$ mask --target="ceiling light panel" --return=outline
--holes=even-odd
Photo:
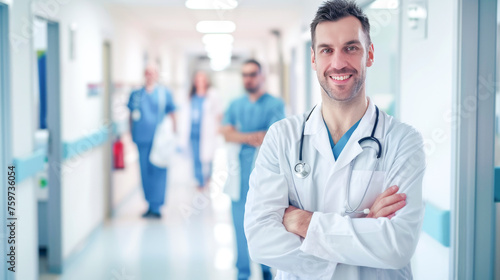
[[[187,0],[185,3],[186,7],[190,9],[205,10],[209,10],[213,9],[220,10],[229,10],[234,9],[238,6],[238,2],[235,0]]]
[[[236,27],[235,23],[231,21],[199,21],[196,26],[196,30],[201,33],[231,33],[235,31]]]

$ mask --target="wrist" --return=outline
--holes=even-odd
[[[244,135],[243,133],[243,141],[241,141],[245,144],[250,145],[250,135],[249,133],[245,133]]]
[[[302,216],[300,219],[300,223],[298,223],[297,227],[296,234],[304,238],[306,237],[307,233],[313,213],[312,212],[304,211],[302,212]]]

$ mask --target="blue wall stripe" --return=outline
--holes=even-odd
[[[46,153],[44,149],[39,149],[29,156],[20,158],[14,158],[13,164],[16,168],[16,182],[19,183],[26,179],[35,175],[43,170],[46,162]],[[64,142],[63,147],[63,151],[64,159],[68,159],[83,153],[101,145],[108,141],[108,131],[104,128],[78,140],[70,142]]]
[[[495,167],[495,176],[494,180],[495,184],[495,202],[500,202],[500,167]]]
[[[450,247],[450,211],[440,209],[430,203],[426,203],[425,208],[425,213],[423,225],[423,231],[425,232],[446,247]],[[105,143],[108,141],[108,133],[106,129],[102,129],[76,141],[69,142],[65,142],[63,147],[64,159],[68,159],[88,151]],[[15,158],[14,161],[17,171],[16,179],[18,183],[25,179],[33,176],[44,169],[46,155],[44,150],[38,150],[30,156],[22,158]],[[496,190],[495,195],[495,200],[500,201],[500,167],[495,168],[495,186]]]
[[[107,129],[103,127],[103,128],[94,133],[80,139],[74,141],[64,142],[63,145],[63,159],[69,159],[76,156],[86,152],[107,142],[108,140],[108,133]]]
[[[28,178],[32,177],[37,173],[43,170],[45,165],[46,154],[44,150],[42,149],[36,151],[31,155],[26,157],[20,158],[14,158],[13,163],[16,169],[16,182],[19,183]]]
[[[450,211],[440,209],[430,203],[426,203],[425,210],[425,214],[423,224],[423,231],[425,232],[446,247],[450,247]]]

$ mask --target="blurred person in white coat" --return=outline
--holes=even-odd
[[[329,0],[320,7],[311,25],[312,44],[311,61],[321,87],[322,102],[304,116],[294,116],[275,123],[266,134],[251,175],[245,214],[245,228],[251,259],[278,269],[277,279],[392,279],[412,279],[410,260],[416,248],[423,220],[422,183],[425,167],[425,157],[422,137],[415,129],[380,111],[365,94],[366,69],[374,63],[374,47],[370,40],[368,18],[354,2],[341,0]]]
[[[188,106],[183,113],[183,124],[182,143],[189,144],[194,173],[197,183],[198,190],[203,190],[209,183],[212,170],[212,164],[217,146],[217,138],[221,120],[222,120],[223,110],[217,91],[212,86],[208,74],[203,71],[197,71],[194,76],[189,96]]]

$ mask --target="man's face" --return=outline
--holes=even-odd
[[[257,65],[253,63],[248,63],[242,66],[242,76],[244,87],[248,93],[252,94],[257,93],[260,89],[263,83],[264,79]]]
[[[349,101],[353,99],[363,92],[366,75],[366,68],[372,65],[374,52],[372,43],[367,49],[368,42],[362,28],[361,22],[353,16],[349,16],[333,22],[329,21],[323,22],[317,25],[315,33],[315,45],[311,51],[312,68],[316,71],[319,82],[325,94],[330,98],[336,101]]]
[[[158,71],[153,67],[147,67],[145,71],[145,76],[146,84],[150,85],[155,83],[157,81],[158,75]]]

